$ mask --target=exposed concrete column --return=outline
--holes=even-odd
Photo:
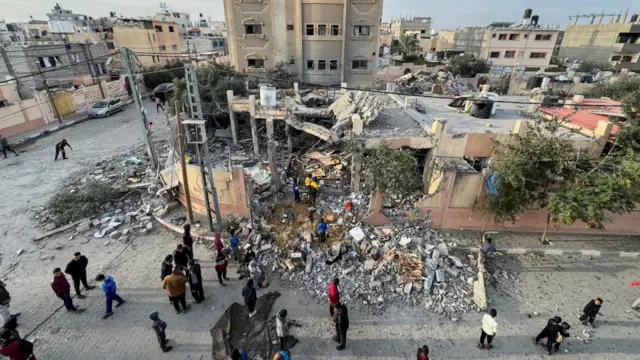
[[[438,154],[438,149],[440,145],[442,139],[442,135],[446,128],[446,122],[449,120],[445,118],[434,118],[431,129],[431,136],[433,136],[433,140],[434,146],[429,150],[427,155],[425,159],[425,168],[423,174],[423,180],[424,192],[427,193],[430,185],[436,158]]]
[[[297,102],[301,102],[301,99],[299,89],[299,84],[298,82],[294,82],[294,87],[295,99]]]
[[[236,120],[235,113],[232,108],[232,105],[234,97],[233,90],[228,90],[227,93],[227,100],[229,108],[230,125],[233,141],[234,146],[238,146],[237,126],[237,122]]]
[[[363,132],[364,123],[360,116],[361,115],[355,114],[353,115],[352,116],[352,131],[354,135],[358,136],[362,134]]]
[[[256,114],[255,95],[249,95],[249,103],[250,121],[254,154],[259,156],[260,154],[259,150],[258,135],[258,131],[256,118]]]
[[[593,132],[595,139],[592,147],[590,150],[590,155],[597,156],[601,154],[609,138],[610,134],[613,125],[610,121],[599,120],[596,128]]]
[[[351,174],[351,180],[350,184],[352,192],[356,192],[360,191],[360,181],[361,179],[360,174],[362,166],[362,162],[353,160],[352,163],[350,170]]]
[[[341,89],[340,93],[343,94],[345,94],[347,91],[348,84],[346,82],[342,82],[341,85]]]
[[[285,133],[287,137],[287,146],[288,154],[292,154],[292,141],[291,128],[289,124],[285,124]]]
[[[274,126],[273,117],[268,117],[266,120],[266,124],[268,143],[268,158],[271,170],[271,174],[276,190],[279,190],[282,186],[279,176],[276,164],[276,144],[274,140]]]

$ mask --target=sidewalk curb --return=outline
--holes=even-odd
[[[640,252],[610,251],[588,250],[560,249],[536,249],[514,248],[512,249],[497,249],[497,252],[509,255],[536,254],[542,255],[561,256],[572,255],[579,256],[602,257],[636,258],[640,256]],[[456,248],[455,250],[465,251],[475,253],[479,253],[479,248]]]
[[[90,115],[86,115],[78,119],[63,123],[51,129],[45,130],[31,136],[26,137],[15,143],[9,146],[17,148],[31,144],[37,140],[46,136],[53,134],[69,127],[77,125],[91,119]],[[133,100],[129,100],[125,102],[125,106],[133,103]]]

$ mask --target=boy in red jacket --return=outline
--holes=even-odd
[[[26,340],[20,339],[16,332],[9,329],[4,329],[0,334],[0,354],[6,356],[11,360],[37,360],[33,352],[33,344]]]
[[[80,313],[84,311],[84,309],[79,309],[74,306],[70,293],[70,286],[64,274],[60,268],[55,268],[53,271],[53,279],[51,283],[51,286],[54,292],[59,298],[63,300],[64,305],[67,311],[73,312]]]
[[[339,278],[334,278],[330,284],[328,290],[328,294],[330,302],[330,316],[333,317],[334,313],[334,306],[340,302]]]

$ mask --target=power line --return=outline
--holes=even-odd
[[[441,96],[421,94],[412,95],[396,92],[389,92],[381,90],[371,89],[363,89],[348,87],[340,87],[340,89],[384,94],[389,95],[395,95],[428,98],[454,100],[450,98]],[[259,79],[277,81],[281,79],[270,78],[265,76],[261,76],[242,73],[231,70],[213,69],[209,68],[210,71],[224,73],[246,77],[250,77]],[[509,100],[491,100],[495,103],[530,105],[547,105],[540,102],[528,102]],[[595,107],[599,108],[606,107],[621,107],[624,105],[608,105],[586,104],[571,104],[572,106],[581,107]],[[308,86],[325,88],[330,86],[323,84],[316,84],[312,83],[298,82],[298,84]],[[148,72],[141,72],[140,74],[164,72],[172,71],[176,69],[164,69]],[[153,54],[135,53],[139,56],[157,56],[157,54]],[[558,106],[563,105],[564,107],[564,104],[558,104]]]

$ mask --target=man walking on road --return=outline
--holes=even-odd
[[[602,298],[593,299],[584,307],[582,316],[579,318],[583,325],[588,326],[592,326],[596,316],[598,313],[603,302]]]
[[[11,148],[6,137],[3,137],[0,133],[0,147],[2,150],[5,159],[6,157],[7,159],[7,155],[6,151],[9,151],[15,154],[15,156],[19,156],[19,154]]]
[[[102,282],[101,286],[106,298],[106,311],[102,318],[105,319],[113,315],[112,308],[112,304],[114,300],[117,302],[116,307],[118,307],[125,303],[125,300],[120,297],[117,293],[117,284],[113,277],[109,275],[100,274],[95,277],[96,282]]]
[[[347,331],[349,327],[349,320],[347,308],[346,306],[340,303],[338,303],[335,305],[333,321],[335,326],[336,334],[332,339],[340,344],[335,348],[339,351],[345,349],[346,345]]]
[[[330,316],[333,317],[334,313],[334,306],[340,302],[340,297],[339,280],[338,278],[334,278],[330,284],[328,290],[328,294],[330,302]]]
[[[65,273],[70,275],[72,279],[77,298],[85,298],[85,296],[81,294],[80,289],[80,282],[84,286],[85,290],[91,290],[96,286],[89,286],[87,282],[86,270],[88,263],[88,259],[79,252],[76,252],[73,259],[66,265]]]
[[[164,278],[163,283],[163,288],[166,292],[174,307],[177,314],[181,313],[180,306],[181,305],[185,313],[188,311],[189,307],[186,303],[186,283],[187,281],[184,274],[180,268],[176,267],[171,275]]]
[[[72,312],[79,313],[84,312],[85,309],[78,309],[73,305],[73,301],[70,294],[70,286],[65,276],[62,272],[60,268],[55,268],[53,271],[53,279],[51,283],[51,287],[54,292],[59,298],[63,300],[64,305],[68,312]]]
[[[66,157],[66,153],[64,149],[65,146],[68,146],[72,151],[72,146],[68,143],[66,139],[61,140],[63,141],[58,142],[55,146],[55,156],[54,161],[57,161],[58,157],[61,152],[63,159],[67,159]]]
[[[200,266],[197,260],[193,259],[189,261],[189,279],[191,293],[197,304],[205,300],[203,287],[203,283]]]

